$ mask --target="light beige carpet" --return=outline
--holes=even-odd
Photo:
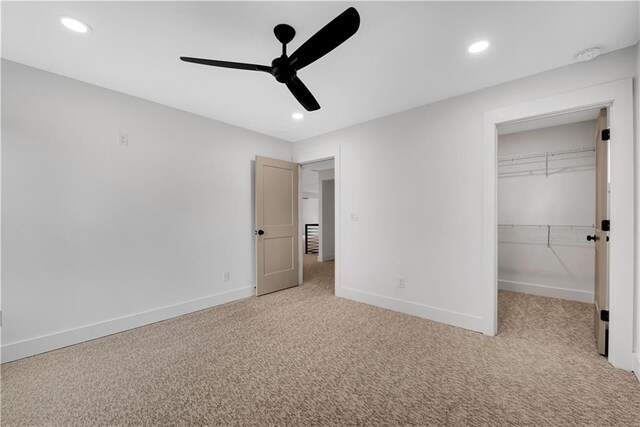
[[[632,374],[611,368],[606,359],[596,354],[592,331],[591,305],[510,293],[500,293],[500,334],[495,338],[332,296],[333,263],[307,264],[308,284],[259,298],[251,298],[15,362],[2,365],[2,425],[244,425],[267,426],[304,425],[333,426],[366,425],[516,425],[623,426],[640,425],[640,385]]]

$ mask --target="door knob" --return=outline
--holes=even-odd
[[[599,239],[596,235],[590,236],[592,235],[588,235],[587,238],[588,241],[593,241],[591,240],[595,241]]]
[[[257,233],[259,235],[264,235],[265,232],[262,230],[258,230]]]

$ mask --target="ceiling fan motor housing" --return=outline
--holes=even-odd
[[[288,58],[285,54],[283,56],[276,58],[272,61],[272,68],[271,72],[278,82],[283,83],[287,83],[292,81],[297,75],[296,71],[289,63]]]
[[[286,53],[286,46],[295,36],[295,32],[294,28],[286,24],[280,24],[273,28],[276,37],[282,44],[282,56],[273,60],[271,73],[279,83],[287,83],[292,81],[296,76],[296,70],[289,64],[288,57]]]

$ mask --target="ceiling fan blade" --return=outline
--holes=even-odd
[[[188,57],[180,57],[181,61],[187,62],[205,65],[228,68],[247,70],[268,72],[269,74],[271,71],[271,67],[262,65],[242,63],[215,60],[198,58]]]
[[[320,106],[314,97],[309,90],[299,78],[295,77],[291,82],[285,83],[291,92],[304,108],[308,111],[314,111],[320,109]]]
[[[350,7],[334,19],[321,29],[309,39],[292,54],[289,59],[289,62],[297,71],[312,63],[337,47],[353,35],[358,30],[360,23],[360,16],[355,8]]]

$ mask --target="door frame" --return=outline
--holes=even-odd
[[[342,296],[341,287],[341,257],[340,232],[341,228],[340,209],[340,163],[339,148],[335,149],[331,149],[326,152],[318,153],[316,157],[306,157],[294,158],[294,162],[298,163],[300,169],[303,165],[334,159],[334,219],[335,223],[334,238],[334,261],[335,265],[334,280],[334,292],[335,296]],[[302,236],[304,233],[304,227],[302,215],[302,173],[299,169],[299,196],[299,201],[298,205],[299,213],[299,237],[300,241],[299,245],[299,284],[303,284],[304,272],[304,245],[302,241]]]
[[[479,283],[483,317],[482,333],[492,336],[497,334],[498,263],[497,252],[497,154],[498,126],[582,110],[603,107],[609,107],[609,125],[612,130],[612,138],[610,144],[610,218],[613,225],[609,234],[611,238],[609,249],[609,306],[610,314],[608,359],[613,366],[632,371],[634,356],[634,275],[635,253],[634,205],[635,195],[634,161],[633,82],[632,77],[570,92],[491,110],[484,113],[482,176],[482,271]]]

